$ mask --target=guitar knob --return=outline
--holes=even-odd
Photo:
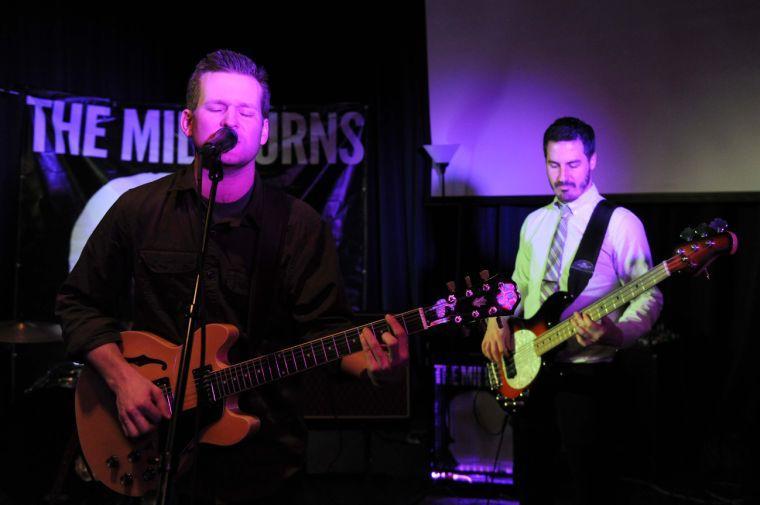
[[[127,487],[132,485],[134,481],[134,477],[131,473],[127,473],[123,475],[122,475],[120,479],[120,482],[122,485]]]
[[[475,319],[479,318],[480,314],[479,311],[475,310],[471,312],[471,314],[474,320]]]
[[[111,469],[115,469],[119,467],[119,459],[115,455],[111,455],[106,461],[106,466]]]
[[[158,466],[160,462],[160,460],[159,456],[154,456],[150,458],[148,458],[148,463],[149,465]]]
[[[463,318],[461,316],[457,315],[454,319],[455,323],[460,324],[462,322]]]
[[[138,462],[141,458],[142,454],[140,450],[133,450],[135,451],[131,451],[128,455],[128,460],[133,463]]]
[[[147,468],[143,473],[143,479],[144,481],[149,482],[153,480],[156,476],[157,475],[156,471],[152,468]]]
[[[498,311],[498,309],[497,308],[492,306],[488,309],[488,313],[490,316],[494,316]]]

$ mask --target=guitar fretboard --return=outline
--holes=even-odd
[[[292,375],[336,361],[343,357],[362,350],[360,334],[364,328],[369,328],[379,338],[382,333],[391,331],[386,320],[379,320],[374,322],[329,335],[298,345],[245,361],[208,374],[202,379],[211,399],[219,400]],[[395,315],[409,336],[427,328],[423,309],[419,308]]]
[[[671,275],[666,262],[663,262],[636,279],[616,289],[604,297],[582,310],[583,314],[588,314],[592,320],[597,321],[606,315],[625,305],[638,296],[644,293]],[[541,335],[534,342],[535,351],[539,356],[553,349],[575,335],[575,330],[569,320],[565,320]]]

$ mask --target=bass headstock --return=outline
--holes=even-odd
[[[429,327],[448,323],[465,324],[492,317],[513,315],[520,301],[520,295],[514,282],[510,279],[500,274],[491,276],[487,270],[482,270],[479,275],[479,279],[474,283],[469,276],[465,276],[463,289],[458,289],[453,281],[447,283],[449,293],[447,297],[439,300],[433,305],[425,309],[425,314]]]
[[[729,231],[726,221],[716,217],[709,224],[703,223],[694,228],[688,227],[681,232],[680,237],[687,242],[678,246],[673,257],[667,261],[667,266],[670,272],[689,272],[695,275],[705,271],[708,265],[723,254],[733,255],[738,250],[738,238],[734,233]]]

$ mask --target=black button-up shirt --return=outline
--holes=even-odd
[[[197,191],[192,167],[185,167],[176,173],[126,192],[108,211],[88,241],[79,260],[59,292],[56,311],[61,320],[69,354],[77,359],[101,344],[120,341],[125,294],[130,294],[132,328],[151,332],[179,344],[184,337],[185,316],[192,294],[205,205]],[[203,277],[205,300],[203,306],[207,321],[235,324],[244,334],[233,361],[274,350],[347,323],[350,317],[339,273],[337,256],[329,228],[307,204],[287,196],[290,212],[276,265],[255,265],[258,241],[264,220],[272,218],[263,204],[265,188],[257,173],[252,193],[240,216],[230,216],[229,209],[220,209],[212,226]],[[261,387],[242,399],[242,407],[261,418],[262,430],[243,446],[249,446],[245,451],[218,450],[225,458],[227,471],[214,477],[213,485],[232,488],[235,484],[222,482],[232,474],[248,484],[278,477],[303,461],[305,432],[297,410],[297,379]],[[257,268],[276,268],[275,285],[254,287],[265,290],[270,303],[268,314],[251,314],[251,281]],[[265,328],[264,334],[254,334],[254,328]],[[238,469],[230,473],[230,463]]]

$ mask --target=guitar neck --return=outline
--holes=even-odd
[[[667,266],[667,262],[663,262],[643,275],[620,287],[582,310],[582,313],[587,314],[592,320],[597,321],[612,312],[624,306],[635,298],[649,290],[662,281],[670,276],[670,272]],[[541,355],[553,349],[575,335],[575,330],[568,318],[538,337],[534,343],[536,354]]]
[[[205,386],[209,389],[210,397],[217,400],[249,390],[268,383],[274,382],[292,375],[330,363],[362,350],[360,334],[367,327],[377,335],[390,330],[388,323],[384,320],[380,320],[329,335],[301,344],[242,362],[205,375]],[[423,309],[418,308],[395,316],[409,335],[418,333],[428,328]]]

